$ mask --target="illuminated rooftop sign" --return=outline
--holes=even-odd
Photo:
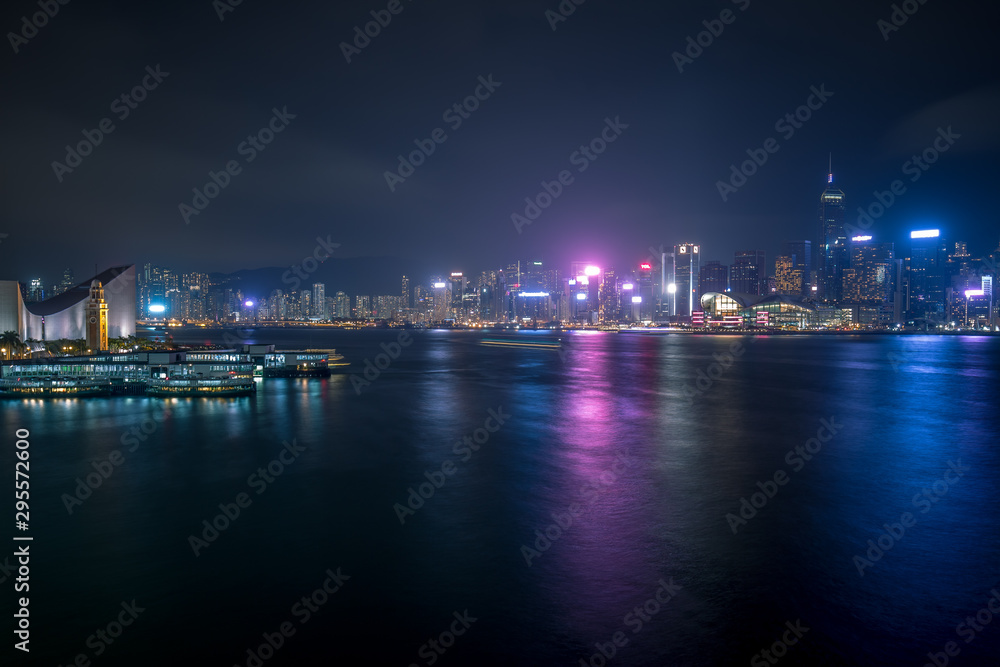
[[[520,294],[521,297],[548,297],[550,293],[544,292],[525,292]]]
[[[936,238],[940,236],[940,232],[937,228],[932,230],[923,230],[915,231],[911,232],[911,239],[930,238]]]
[[[856,242],[863,242],[872,240],[874,238],[870,235],[865,235],[867,236],[860,236],[852,237],[851,241]]]
[[[436,289],[443,289],[447,286],[446,283],[442,282],[438,282],[431,285]]]

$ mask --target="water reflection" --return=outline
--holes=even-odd
[[[39,612],[41,625],[60,629],[42,651],[64,661],[122,599],[142,596],[159,615],[140,646],[123,641],[115,657],[137,656],[152,642],[171,658],[208,654],[234,665],[252,637],[286,619],[290,596],[313,589],[323,568],[350,563],[357,587],[303,630],[290,652],[332,656],[329,637],[364,638],[373,662],[410,664],[417,648],[457,608],[480,616],[474,641],[456,648],[455,664],[577,664],[620,629],[631,639],[615,659],[620,664],[745,664],[789,620],[801,617],[815,628],[787,664],[915,664],[954,636],[954,625],[979,607],[1000,573],[1000,458],[997,447],[1000,356],[993,338],[700,337],[569,334],[565,354],[539,349],[486,348],[459,332],[414,333],[414,344],[359,395],[346,374],[325,380],[267,379],[255,396],[236,399],[73,399],[0,402],[4,427],[29,427],[40,468],[31,487],[39,496],[39,565],[46,573],[44,592],[61,605]],[[186,540],[200,523],[247,486],[247,476],[275,457],[285,439],[307,444],[308,450],[201,556],[194,558]],[[863,578],[851,561],[884,524],[915,508],[911,499],[959,458],[971,468]],[[68,514],[60,498],[145,422],[152,430],[81,507]],[[360,368],[399,332],[340,332],[322,345],[341,349]],[[791,478],[735,536],[724,518],[779,469]],[[659,580],[673,578],[684,589],[636,634],[623,625],[624,615],[654,595]],[[403,526],[392,508],[447,460],[457,469]],[[815,435],[821,419],[835,417],[844,427],[802,470],[792,473],[785,454]],[[465,461],[452,448],[500,406],[512,417]],[[985,632],[961,654],[970,665],[996,657],[999,640]],[[738,339],[746,351],[720,371],[710,370]],[[590,506],[563,529],[571,504]],[[547,549],[536,549],[537,534],[553,527]],[[214,628],[202,637],[186,633],[191,623]],[[528,567],[522,546],[540,551]],[[625,468],[615,459],[625,449],[633,463]]]

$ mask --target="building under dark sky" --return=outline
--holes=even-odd
[[[54,282],[68,265],[80,276],[111,265],[152,262],[187,270],[220,271],[291,265],[312,253],[319,235],[340,243],[339,256],[399,259],[418,275],[501,267],[510,258],[530,255],[560,265],[582,256],[606,265],[626,266],[648,255],[647,248],[695,241],[713,258],[729,258],[737,248],[762,248],[772,258],[785,239],[815,239],[817,197],[824,187],[830,151],[850,218],[898,180],[906,186],[869,231],[878,240],[903,241],[909,228],[936,227],[982,254],[997,246],[998,71],[992,24],[979,2],[915,4],[914,14],[893,16],[893,3],[765,3],[748,0],[677,4],[586,2],[564,17],[557,2],[405,2],[389,9],[381,2],[310,3],[286,7],[260,4],[98,2],[59,4],[56,15],[31,25],[39,10],[34,2],[6,4],[0,21],[7,39],[0,67],[3,82],[0,235],[2,278]],[[932,165],[911,162],[947,135],[951,138]],[[511,218],[536,213],[530,223],[518,227]]]

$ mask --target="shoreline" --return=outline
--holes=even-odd
[[[597,327],[538,328],[476,327],[423,327],[383,325],[367,326],[347,326],[306,324],[296,325],[280,325],[255,323],[251,326],[226,326],[218,323],[212,326],[190,325],[163,327],[152,327],[158,330],[175,330],[186,334],[196,332],[248,330],[308,330],[361,332],[369,330],[382,331],[401,329],[412,331],[439,331],[501,333],[509,334],[546,332],[556,334],[566,334],[575,332],[628,334],[639,335],[725,336],[872,336],[962,336],[987,337],[1000,336],[1000,332],[966,330],[956,331],[926,331],[904,330],[897,331],[877,330],[769,330],[719,329],[705,330],[656,328],[612,329]]]

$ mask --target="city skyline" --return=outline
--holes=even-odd
[[[832,282],[822,266],[810,271],[811,242],[790,240],[773,260],[775,271],[769,275],[764,251],[737,251],[730,267],[715,259],[703,262],[698,244],[679,244],[659,256],[624,269],[575,261],[568,272],[537,261],[520,261],[472,275],[452,271],[415,284],[407,275],[401,276],[401,291],[393,295],[332,290],[327,298],[325,282],[312,282],[289,289],[261,288],[212,282],[206,273],[178,273],[169,268],[145,264],[137,275],[132,309],[139,320],[204,322],[374,320],[426,323],[518,322],[584,324],[613,323],[668,323],[699,327],[705,323],[705,310],[713,323],[722,324],[720,312],[770,303],[778,309],[772,315],[780,320],[785,310],[794,313],[788,324],[800,328],[816,325],[806,321],[797,298],[826,312],[824,321],[863,327],[883,328],[918,321],[992,327],[994,322],[993,282],[997,279],[1000,250],[983,257],[972,256],[965,242],[946,239],[939,230],[914,230],[899,257],[893,242],[875,241],[872,235],[844,237],[843,225],[830,233],[828,216],[821,205],[820,220],[829,238],[837,238],[837,280]],[[36,278],[20,289],[30,311],[54,312]],[[742,320],[751,324],[754,312],[747,309]],[[73,275],[68,269],[63,276],[64,285]],[[76,292],[87,287],[87,281],[75,287]],[[837,190],[838,209],[844,194]]]
[[[716,251],[694,238],[692,242],[703,247],[703,262],[719,261],[725,264],[736,254],[748,248],[763,251],[766,259],[765,271],[773,277],[775,259],[785,254],[785,246],[789,243],[810,242],[814,248],[818,246],[816,237],[801,236],[784,239],[770,238],[766,241],[749,241],[746,248],[739,246],[728,253]],[[978,247],[968,241],[968,236],[954,231],[946,225],[911,224],[897,237],[887,238],[862,218],[862,227],[855,224],[859,218],[847,219],[846,227],[881,241],[901,244],[909,241],[909,232],[914,229],[933,228],[947,230],[950,238],[963,242],[974,248],[973,255],[986,256],[1000,247],[1000,229],[997,234],[998,242],[987,242]],[[68,286],[65,275],[83,275],[91,273],[78,263],[60,267],[55,264],[44,270],[28,267],[17,277],[6,274],[5,279],[16,279],[23,284],[31,285],[34,280],[41,279],[41,286],[49,296],[53,294],[52,287]],[[668,247],[676,244],[665,239],[654,243],[650,243],[643,249],[639,243],[634,244],[637,250],[631,260],[626,259],[602,261],[596,256],[595,261],[608,266],[622,267],[649,259],[661,247]],[[265,264],[260,266],[246,266],[231,272],[226,272],[199,267],[188,270],[178,270],[178,273],[198,273],[223,278],[249,272],[265,270],[280,270],[283,274],[297,265],[284,266],[275,264]],[[489,268],[477,267],[467,268],[467,262],[457,259],[448,264],[446,269],[429,268],[424,271],[428,282],[437,274],[460,270],[469,273],[492,269],[507,263],[509,259],[499,258]],[[328,261],[333,265],[346,259],[377,262],[382,266],[394,259],[383,257],[355,257],[351,258],[331,257]],[[519,256],[539,258],[545,261],[545,253],[528,251]],[[160,264],[166,266],[185,266],[191,262],[180,261]],[[372,269],[373,274],[383,274],[383,268]],[[602,251],[594,251],[588,256],[603,255]],[[48,276],[61,279],[59,283],[54,283]],[[575,259],[560,263],[568,267]],[[844,199],[850,203],[849,192]],[[147,262],[135,262],[137,266]],[[286,280],[283,285],[292,284]],[[407,273],[416,273],[410,269]]]
[[[809,267],[811,263],[816,268],[811,277],[817,284],[819,290],[813,290],[812,294],[804,294],[822,301],[833,301],[844,300],[839,292],[835,296],[825,297],[823,291],[823,282],[829,279],[823,272],[824,260],[821,249],[822,244],[813,239],[783,240],[780,245],[781,250],[774,254],[770,254],[763,250],[737,250],[732,254],[733,260],[727,264],[725,257],[721,257],[697,243],[687,244],[689,249],[697,246],[699,263],[691,265],[694,276],[694,285],[698,284],[701,265],[714,265],[725,270],[727,284],[732,291],[751,294],[763,293],[768,289],[764,286],[768,280],[777,281],[783,268],[778,264],[788,257],[799,257],[796,265],[803,274],[799,278],[803,287],[811,284]],[[283,269],[283,282],[268,289],[264,293],[246,292],[256,298],[266,298],[271,290],[281,290],[286,293],[297,291],[300,283],[313,292],[313,299],[316,293],[313,285],[321,285],[323,290],[328,282],[317,279],[311,282],[299,266],[295,265],[292,271],[279,267],[260,267],[264,269]],[[40,301],[37,297],[41,292],[47,298],[57,295],[72,285],[74,273],[73,268],[66,268],[61,273],[61,282],[46,289],[44,279],[34,278],[21,282],[24,295],[28,301]],[[868,233],[864,236],[853,236],[849,230],[859,231],[863,229],[839,219],[842,241],[853,243],[862,238],[865,242],[882,243],[897,248],[894,252],[902,259],[907,259],[909,248],[904,239],[887,241],[879,239],[872,233]],[[654,246],[650,246],[645,254],[639,253],[642,258],[629,264],[604,264],[601,268],[624,273],[637,271],[645,261],[659,262]],[[210,283],[210,276],[215,275],[224,279],[242,273],[222,274],[215,272],[189,271],[185,272],[174,271],[171,267],[156,267],[171,271],[180,279],[189,280],[189,276],[196,276],[198,280],[203,281],[206,289]],[[820,196],[820,211],[821,235],[824,216],[823,204],[828,192],[836,192],[837,208],[843,210],[842,200],[850,201],[840,189],[833,186],[833,173],[828,175],[828,187]],[[841,265],[834,281],[839,291],[842,287],[842,271],[850,266],[849,249],[845,246],[841,251],[843,259],[838,259]],[[424,280],[417,280],[413,286],[430,287],[434,280],[451,272],[440,271],[428,273]],[[347,290],[350,294],[365,293],[371,297],[387,290],[371,289],[344,288],[336,287],[331,293]],[[510,266],[510,261],[498,263],[492,267],[465,273],[471,276],[490,271],[501,271]],[[959,238],[950,235],[947,242],[953,246],[960,245],[967,250],[968,244]],[[980,253],[968,253],[973,257],[988,258],[1000,248],[1000,244],[994,249]],[[672,314],[690,314],[690,307],[679,312],[675,303],[670,306]],[[739,272],[747,266],[751,268],[752,275]],[[566,272],[565,267],[556,267],[556,270],[563,271],[568,277],[573,271]],[[790,291],[786,284],[779,292],[786,293]],[[690,287],[697,298],[699,290],[695,287]],[[810,251],[805,248],[810,245],[818,250]],[[760,287],[748,287],[755,282],[759,283]],[[662,252],[667,249],[661,244],[658,251]],[[409,299],[412,303],[413,292],[409,290]],[[378,273],[385,273],[385,267],[380,267]],[[402,274],[402,279],[408,281],[413,280]],[[803,262],[802,257],[808,254],[808,261]],[[871,225],[862,224],[865,230]],[[601,264],[598,262],[586,261],[586,263]],[[654,279],[655,284],[660,284],[660,280]],[[145,262],[147,268],[154,265]],[[786,271],[792,271],[791,267],[786,267]],[[685,279],[675,278],[671,282]],[[758,242],[757,247],[766,244]],[[848,232],[842,231],[846,225]],[[681,246],[673,246],[674,251]],[[142,283],[142,275],[137,282]],[[776,245],[772,240],[769,245]],[[337,258],[329,258],[335,262]],[[954,248],[948,248],[948,253]],[[220,284],[227,284],[225,280]],[[546,266],[552,266],[546,262]]]
[[[810,665],[990,665],[998,658],[1000,450],[991,445],[1000,426],[1000,212],[1000,78],[992,6],[971,0],[797,1],[379,0],[293,3],[25,0],[5,5],[0,120],[0,415],[10,452],[13,556],[0,564],[0,582],[14,586],[11,653],[42,664],[274,667],[324,665]]]

